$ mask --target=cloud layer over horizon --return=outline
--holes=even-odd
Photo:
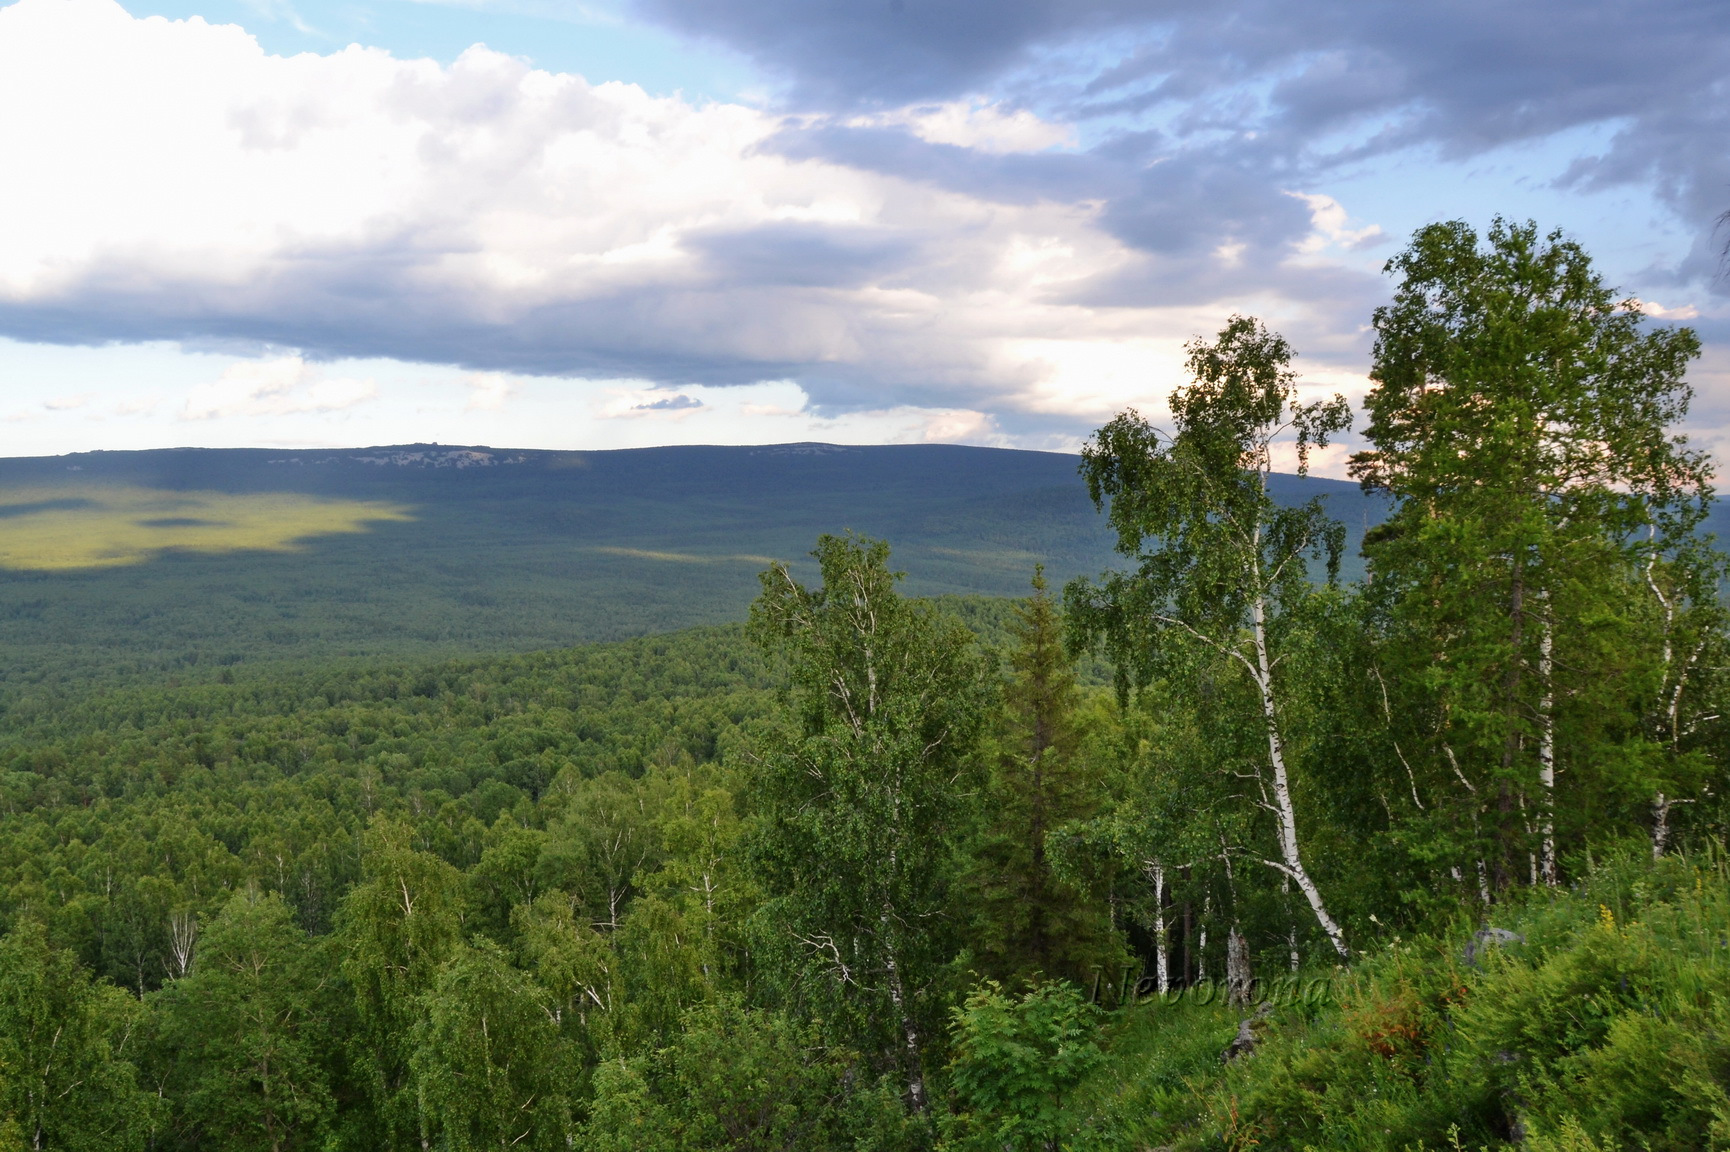
[[[1182,342],[1238,310],[1258,312],[1292,337],[1316,388],[1361,388],[1368,314],[1388,289],[1375,271],[1410,227],[1447,214],[1486,224],[1485,190],[1511,202],[1491,207],[1574,227],[1627,287],[1719,338],[1730,333],[1730,288],[1719,275],[1717,218],[1730,204],[1730,30],[1711,4],[1507,6],[1460,0],[1410,10],[1348,0],[1295,8],[1248,0],[1203,8],[1137,0],[886,0],[882,4],[637,0],[634,16],[754,61],[770,94],[733,102],[650,94],[625,80],[551,72],[478,45],[446,64],[358,46],[324,54],[270,55],[239,26],[134,17],[112,0],[18,0],[0,15],[0,156],[25,178],[1,181],[0,336],[65,346],[166,341],[263,360],[227,368],[171,407],[182,421],[342,412],[395,394],[339,372],[308,376],[315,362],[384,360],[495,375],[489,406],[508,406],[521,378],[630,382],[614,417],[705,420],[716,388],[792,386],[815,417],[923,410],[958,439],[1061,447],[1123,404],[1159,405],[1173,384]]]

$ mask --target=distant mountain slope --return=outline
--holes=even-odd
[[[1020,595],[1036,562],[1057,582],[1112,566],[1111,540],[1068,455],[955,446],[846,447],[796,444],[761,447],[682,447],[558,453],[428,445],[314,451],[181,449],[0,460],[0,639],[9,680],[348,656],[445,654],[542,648],[739,619],[757,589],[756,574],[776,557],[804,569],[816,535],[848,529],[890,540],[912,593]],[[1282,499],[1321,493],[1356,533],[1379,517],[1379,505],[1345,482],[1278,477]]]

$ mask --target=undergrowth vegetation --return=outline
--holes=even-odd
[[[1093,1148],[1409,1150],[1521,1146],[1551,1152],[1605,1149],[1714,1149],[1730,1146],[1730,874],[1720,853],[1693,858],[1642,859],[1632,854],[1589,869],[1567,893],[1538,893],[1492,916],[1493,931],[1468,921],[1443,934],[1386,940],[1349,968],[1330,973],[1320,1002],[1278,1007],[1254,1026],[1263,1037],[1253,1057],[1221,1059],[1246,1011],[1194,1002],[1144,1003],[1127,1009],[1104,1030],[1109,1059],[1080,1089],[1064,1120],[1064,1147]]]

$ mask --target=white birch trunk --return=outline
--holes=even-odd
[[[919,1033],[908,1009],[899,967],[892,952],[887,959],[890,993],[894,1009],[899,1017],[908,1059],[907,1088],[910,1109],[917,1114],[923,1114],[927,1107],[925,1084],[923,1079],[921,1045]]]
[[[1144,867],[1154,886],[1155,900],[1155,972],[1158,992],[1163,995],[1170,990],[1170,978],[1168,952],[1168,929],[1164,905],[1165,889],[1165,869],[1159,860],[1144,861]]]
[[[1254,643],[1256,655],[1255,677],[1261,700],[1272,768],[1274,805],[1278,826],[1283,872],[1296,884],[1307,900],[1318,923],[1341,958],[1349,961],[1350,957],[1342,929],[1329,913],[1319,890],[1303,865],[1299,849],[1298,832],[1281,735],[1278,726],[1272,678],[1272,662],[1267,647],[1265,596],[1258,587],[1251,604]]]
[[[1553,674],[1553,627],[1547,616],[1541,623],[1539,670],[1542,691],[1539,712],[1540,733],[1538,750],[1541,818],[1540,824],[1541,842],[1537,873],[1543,884],[1554,887],[1558,884],[1554,815],[1555,769],[1555,728]]]
[[[1205,897],[1199,928],[1196,959],[1196,984],[1206,980],[1206,954],[1208,939],[1208,925],[1211,919],[1211,893]]]
[[[1665,793],[1661,791],[1657,793],[1653,808],[1654,819],[1652,833],[1652,856],[1655,861],[1665,855],[1670,834],[1669,817],[1672,810],[1676,805],[1692,803],[1691,799],[1680,800],[1667,797]]]
[[[1290,877],[1282,877],[1282,903],[1286,905],[1288,924],[1288,933],[1287,938],[1289,967],[1291,972],[1297,973],[1301,965],[1301,958],[1298,941],[1298,931],[1296,923],[1289,906]]]
[[[170,973],[175,979],[183,978],[189,973],[198,929],[196,920],[190,911],[182,910],[173,913],[170,918]]]

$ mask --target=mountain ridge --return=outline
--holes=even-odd
[[[0,458],[0,558],[0,632],[9,678],[85,673],[112,665],[142,671],[323,658],[448,656],[554,647],[741,619],[769,559],[785,560],[804,578],[815,577],[806,555],[820,533],[851,530],[889,540],[909,591],[921,595],[1021,595],[1038,563],[1055,583],[1118,565],[1110,531],[1089,500],[1073,454],[955,445],[837,445],[808,443],[567,451],[421,443],[331,448],[179,448]],[[1275,496],[1289,500],[1320,494],[1356,534],[1380,517],[1380,503],[1346,482],[1276,475]],[[20,566],[51,543],[60,548],[53,570]],[[65,557],[96,557],[107,567],[77,566]],[[60,540],[78,532],[116,538]]]

